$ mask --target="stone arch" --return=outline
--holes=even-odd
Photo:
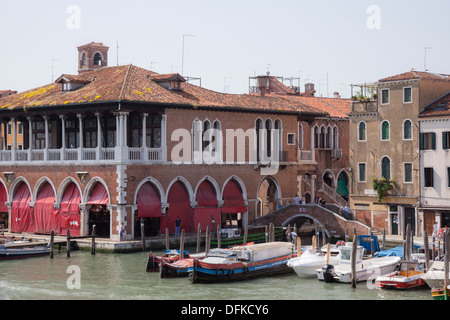
[[[53,183],[48,177],[44,176],[45,177],[42,177],[37,181],[33,190],[32,197],[32,202],[36,202],[37,197],[40,191],[47,181],[50,185],[51,185],[54,192],[55,198],[56,201],[56,193],[57,195],[56,189]]]
[[[262,179],[258,185],[256,197],[257,199],[261,199],[261,203],[258,207],[259,211],[257,211],[257,217],[262,216],[276,210],[279,204],[280,199],[282,198],[280,185],[276,178],[272,176],[267,176]]]
[[[215,191],[217,200],[220,201],[222,198],[222,193],[218,184],[216,180],[210,176],[208,175],[199,180],[199,181],[196,186],[194,192],[194,199],[196,199],[198,189],[202,182],[206,181],[210,183],[214,190]]]
[[[91,195],[91,193],[93,189],[97,183],[101,183],[103,185],[107,192],[109,201],[108,204],[111,204],[111,197],[109,189],[107,185],[104,181],[104,180],[99,177],[94,177],[88,182],[85,188],[84,192],[82,196],[82,203],[86,203],[88,202]]]

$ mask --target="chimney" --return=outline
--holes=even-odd
[[[314,83],[306,83],[305,86],[305,92],[310,92],[315,90],[314,88],[314,86],[315,88]]]
[[[336,99],[340,99],[341,97],[339,93],[340,92],[334,92],[334,98]]]
[[[265,95],[268,90],[269,86],[269,77],[264,75],[262,75],[256,77],[257,85],[258,88],[261,95],[261,96],[265,96]]]

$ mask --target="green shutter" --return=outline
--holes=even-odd
[[[420,150],[424,150],[424,133],[420,133],[419,136],[419,146]]]
[[[448,142],[448,132],[443,132],[442,135],[442,147],[444,150],[449,149]]]

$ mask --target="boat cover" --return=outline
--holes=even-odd
[[[376,257],[396,256],[403,258],[403,250],[404,250],[403,246],[399,246],[391,249],[381,251],[377,253],[376,252]],[[414,245],[414,249],[417,250],[421,247],[420,246]]]
[[[371,252],[371,247],[370,236],[368,235],[359,235],[358,238],[359,245],[365,248],[366,252]],[[374,251],[376,252],[380,251],[380,247],[379,245],[377,236],[373,236],[374,242]]]

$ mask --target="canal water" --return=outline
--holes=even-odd
[[[0,261],[0,300],[196,300],[200,301],[213,300],[379,300],[431,300],[430,288],[404,291],[387,291],[374,288],[366,283],[358,283],[356,290],[351,285],[334,283],[329,285],[314,278],[300,278],[294,273],[280,276],[260,278],[239,282],[216,284],[192,284],[188,278],[160,278],[159,273],[147,273],[145,269],[147,260],[147,252],[141,252],[124,254],[98,253],[92,256],[88,250],[71,251],[71,257],[67,258],[65,250],[55,252],[54,258],[42,257],[20,260]]]

